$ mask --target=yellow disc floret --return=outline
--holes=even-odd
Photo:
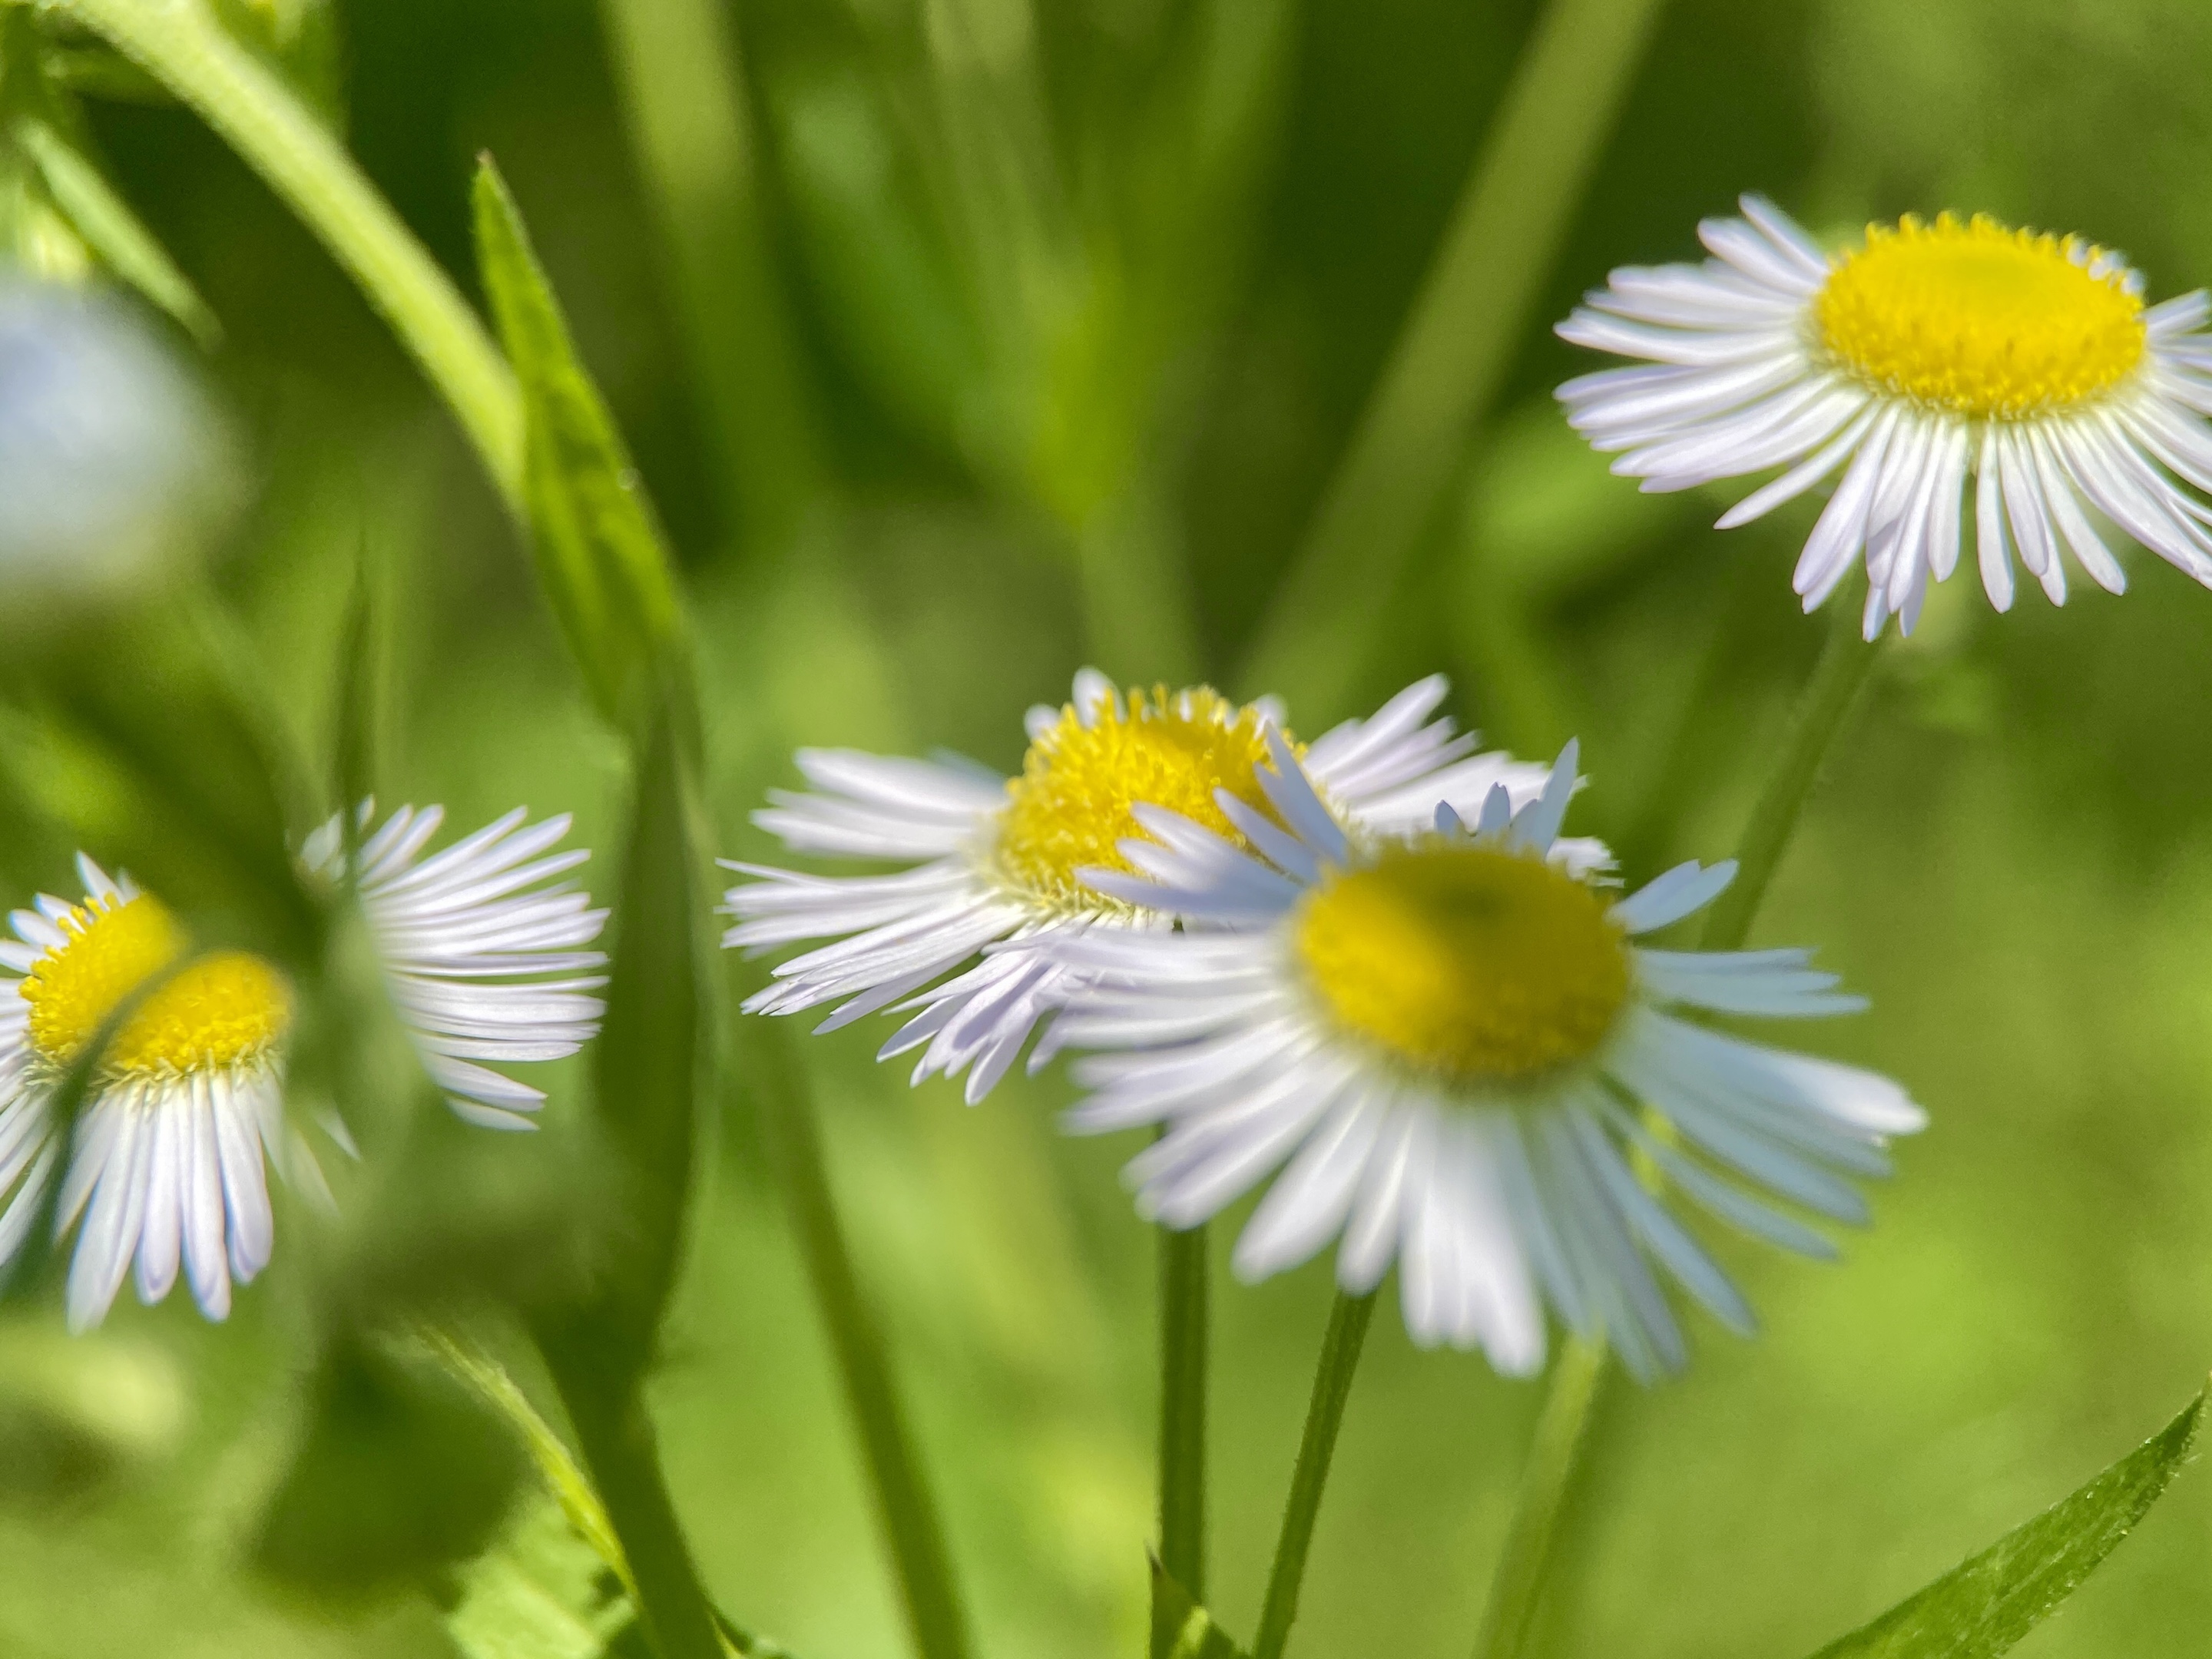
[[[210,952],[159,981],[125,1018],[102,1060],[102,1072],[113,1078],[183,1075],[258,1061],[279,1044],[289,1025],[292,1000],[283,977],[263,959],[242,951]],[[189,941],[176,918],[150,896],[94,900],[73,909],[58,923],[65,942],[46,951],[21,982],[20,994],[31,1006],[27,1026],[31,1045],[40,1061],[55,1069],[68,1066],[128,999],[185,956]]]
[[[1608,917],[1608,902],[1583,881],[1533,855],[1435,838],[1385,848],[1367,866],[1332,874],[1304,899],[1295,923],[1295,950],[1312,989],[1340,1029],[1373,1045],[1401,1068],[1455,1086],[1510,1085],[1540,1078],[1590,1056],[1608,1036],[1628,999],[1632,972],[1624,933]]]
[[[1838,259],[1815,300],[1815,314],[1822,343],[1841,368],[1879,389],[1957,414],[1984,419],[2014,418],[2075,406],[2112,389],[2136,369],[2146,349],[2143,306],[2129,287],[2122,262],[2081,240],[2007,228],[1984,215],[1964,224],[1946,213],[1930,225],[1908,215],[1895,228],[1869,226],[1866,245]]]
[[[1095,910],[1108,902],[1082,884],[1076,872],[1087,866],[1128,872],[1117,843],[1144,834],[1132,815],[1133,805],[1146,803],[1169,809],[1241,845],[1244,842],[1215,801],[1218,787],[1273,817],[1255,775],[1269,759],[1263,719],[1255,708],[1237,707],[1206,687],[1176,693],[1158,688],[1110,699],[1095,709],[1088,725],[1072,706],[1029,747],[1021,776],[1011,781],[994,857],[1000,876],[1031,896],[1057,906]]]

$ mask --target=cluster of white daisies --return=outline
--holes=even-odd
[[[1376,713],[1301,744],[1272,700],[1236,705],[1208,690],[1126,691],[1086,670],[1065,706],[1032,709],[1018,776],[955,762],[802,750],[806,791],[777,793],[756,821],[794,854],[877,865],[855,876],[736,864],[726,945],[758,954],[799,945],[746,1008],[769,1016],[824,1010],[823,1030],[886,1012],[900,1022],[881,1048],[981,1098],[1012,1068],[1077,1049],[1075,1131],[1154,1130],[1127,1171],[1143,1214],[1174,1229],[1198,1225],[1264,1186],[1233,1254],[1240,1275],[1261,1279],[1336,1244],[1340,1285],[1366,1295],[1397,1265],[1406,1324],[1418,1341],[1483,1350],[1501,1371],[1540,1366],[1550,1313],[1653,1375],[1685,1358],[1668,1281],[1736,1329],[1753,1316],[1680,1207],[1808,1255],[1833,1249],[1805,1217],[1864,1220],[1853,1177],[1887,1171],[1886,1142],[1925,1120],[1894,1081],[1737,1035],[1732,1021],[1827,1017],[1861,1007],[1800,949],[1702,951],[1652,942],[1713,903],[1735,871],[1689,862],[1624,892],[1603,845],[1561,833],[1579,777],[1573,744],[1547,768],[1486,752],[1442,716],[1443,681],[1417,683]],[[1706,222],[1705,265],[1620,269],[1559,330],[1579,344],[1648,361],[1563,386],[1571,421],[1648,489],[1676,489],[1782,468],[1721,520],[1738,525],[1829,485],[1794,577],[1808,610],[1864,568],[1866,636],[1913,623],[1972,535],[1982,583],[2000,611],[2013,600],[2015,556],[2055,602],[2067,593],[2066,555],[2106,589],[2124,586],[2112,532],[2212,582],[2212,343],[2201,293],[2148,308],[2125,262],[2100,247],[1950,217],[1870,228],[1863,244],[1831,256],[1767,203],[1746,198],[1743,219]],[[184,1278],[212,1317],[270,1258],[267,1163],[313,1186],[314,1153],[283,1106],[290,993],[275,969],[242,952],[198,953],[157,899],[82,860],[84,897],[15,913],[0,1026],[0,1261],[45,1214],[79,1234],[67,1294],[73,1324],[96,1322],[131,1272],[148,1302]],[[504,1068],[572,1054],[598,1028],[602,912],[563,878],[585,854],[554,851],[568,824],[514,815],[427,859],[440,814],[403,810],[374,830],[364,805],[354,855],[335,820],[302,849],[315,878],[356,886],[426,1066],[462,1116],[489,1127],[521,1126],[543,1097]],[[96,1039],[102,1056],[64,1153],[51,1117],[58,1085]]]

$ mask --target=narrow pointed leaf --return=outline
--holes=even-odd
[[[89,158],[53,126],[35,118],[18,123],[15,136],[35,163],[52,199],[76,233],[109,269],[187,330],[203,347],[212,348],[222,337],[219,321],[168,254]]]
[[[1166,1649],[1167,1659],[1247,1659],[1244,1652],[1215,1621],[1208,1611],[1196,1603],[1187,1589],[1154,1559],[1151,1564],[1154,1628],[1172,1633]]]
[[[525,496],[539,579],[601,714],[626,730],[639,730],[680,641],[679,607],[664,541],[622,438],[592,380],[578,357],[563,314],[535,254],[515,202],[488,157],[480,165],[474,191],[477,249],[484,287],[521,392],[526,428]]]
[[[2203,1419],[2208,1396],[2202,1393],[2164,1431],[2070,1496],[1862,1628],[1821,1650],[1813,1659],[1993,1659],[2011,1648],[2058,1607],[2134,1528],[2189,1459]]]

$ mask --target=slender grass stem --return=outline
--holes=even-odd
[[[1373,1291],[1360,1297],[1340,1292],[1332,1310],[1316,1376],[1308,1415],[1265,1600],[1252,1659],[1281,1659],[1291,1630],[1319,1506],[1354,1375],[1376,1297]]]
[[[826,465],[812,398],[805,380],[763,222],[735,8],[708,0],[599,0],[616,82],[669,256],[671,284],[690,352],[711,450],[734,524],[757,550],[782,546],[825,480]]]
[[[1521,1652],[1542,1590],[1551,1545],[1607,1364],[1608,1352],[1604,1343],[1576,1337],[1566,1343],[1557,1363],[1522,1479],[1512,1525],[1497,1567],[1474,1649],[1475,1659],[1504,1659]]]
[[[1285,694],[1310,722],[1325,725],[1340,708],[1477,421],[1496,390],[1646,45],[1661,0],[1547,0],[1449,222],[1438,253],[1289,574],[1278,592],[1245,665],[1243,685]]]
[[[747,1021],[751,1077],[766,1146],[775,1164],[809,1279],[840,1370],[915,1647],[922,1659],[965,1659],[970,1644],[933,1494],[926,1480],[892,1376],[884,1335],[860,1285],[828,1176],[811,1088],[788,1037],[775,1021],[763,1018]]]
[[[1159,1330],[1161,1389],[1158,1440],[1158,1524],[1161,1566],[1199,1603],[1204,1601],[1206,1571],[1206,1419],[1210,1307],[1207,1229],[1202,1227],[1180,1231],[1161,1227],[1159,1233]],[[1165,1659],[1177,1632],[1164,1627],[1156,1610],[1152,1641],[1155,1659]]]
[[[453,410],[510,509],[521,515],[524,434],[520,400],[505,361],[454,284],[373,186],[335,137],[270,71],[226,34],[204,5],[186,0],[52,0],[51,10],[84,25],[147,71],[222,135],[318,236],[385,319]]]
[[[1822,653],[1798,702],[1790,733],[1739,842],[1737,878],[1708,915],[1701,948],[1720,951],[1741,947],[1799,823],[1826,757],[1869,683],[1880,648],[1860,639],[1858,598],[1863,583],[1854,580],[1829,600],[1832,610]],[[1551,1569],[1558,1526],[1579,1465],[1577,1455],[1609,1356],[1602,1342],[1571,1341],[1554,1365],[1536,1437],[1499,1557],[1475,1650],[1476,1659],[1518,1659]]]

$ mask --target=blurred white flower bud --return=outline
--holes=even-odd
[[[19,624],[30,614],[52,614],[147,588],[195,562],[237,496],[232,443],[226,426],[189,371],[125,306],[94,292],[0,276],[0,614]]]

